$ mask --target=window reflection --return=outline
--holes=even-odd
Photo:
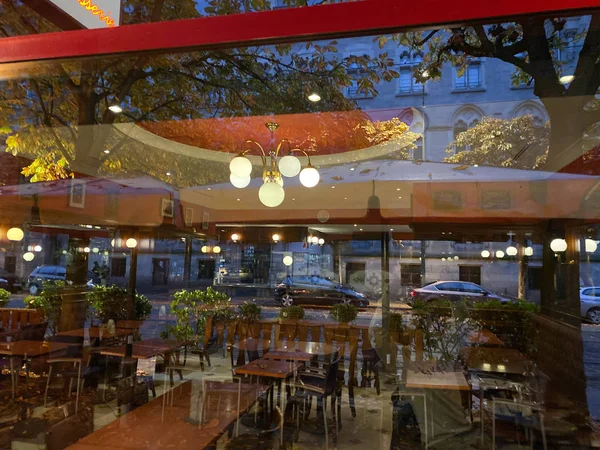
[[[58,62],[3,79],[0,97],[1,166],[0,275],[0,393],[4,399],[0,435],[17,448],[42,433],[47,448],[121,448],[209,446],[272,448],[276,445],[413,448],[437,444],[509,447],[521,441],[544,449],[569,439],[590,448],[598,410],[594,373],[600,275],[597,182],[597,104],[596,13],[587,16],[523,21],[334,40]],[[169,17],[298,6],[293,2],[228,6],[213,1],[202,4],[166,5]],[[283,198],[267,202],[259,190],[270,182]],[[318,182],[308,184],[301,174],[307,168],[318,171]],[[132,21],[140,5],[131,4],[123,13]]]

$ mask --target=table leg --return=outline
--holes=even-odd
[[[10,363],[11,381],[12,398],[14,401],[15,395],[15,385],[14,366],[14,358],[10,357],[9,359]]]

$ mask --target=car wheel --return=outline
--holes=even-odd
[[[35,295],[39,294],[40,290],[39,286],[35,284],[33,284],[29,286],[29,292],[31,295]]]
[[[594,324],[600,324],[600,308],[594,308],[590,310],[589,309],[587,316],[590,321]]]
[[[294,302],[293,298],[288,294],[284,294],[281,298],[281,302],[282,306],[287,307],[292,306]]]

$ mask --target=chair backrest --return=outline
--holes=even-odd
[[[325,380],[324,391],[325,395],[329,395],[336,391],[338,377],[337,376],[340,360],[336,352],[335,359],[331,362],[327,368],[326,376]]]
[[[23,326],[17,335],[16,340],[24,340],[39,341],[43,341],[46,333],[48,323],[46,322],[33,325]]]

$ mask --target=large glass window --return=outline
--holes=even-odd
[[[598,159],[600,111],[599,12],[589,9],[575,14],[536,14],[433,28],[403,26],[390,32],[338,30],[340,35],[304,33],[241,44],[236,40],[196,47],[97,55],[0,65],[0,260],[0,448],[310,448],[414,449],[441,446],[468,448],[555,448],[574,442],[581,448],[594,448],[600,414],[600,392],[595,383],[600,282]],[[149,21],[156,7],[161,19],[267,10],[284,20],[298,2],[210,2],[123,3],[127,23]],[[8,41],[7,50],[39,40],[53,25],[39,19],[23,22],[26,3],[2,5],[4,34],[26,34],[25,28],[39,27],[40,36]],[[335,6],[309,4],[312,11],[331,11]],[[117,44],[97,40],[98,49]]]

